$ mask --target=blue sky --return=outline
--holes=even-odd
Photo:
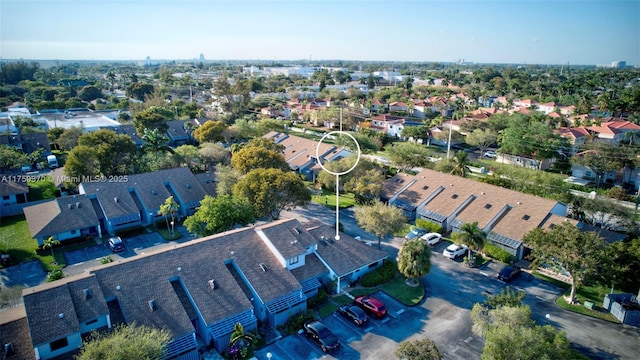
[[[0,0],[0,58],[11,59],[141,60],[148,56],[154,59],[193,59],[201,53],[209,60],[258,59],[270,60],[325,59],[397,61],[454,61],[458,59],[480,63],[603,64],[625,59],[630,65],[640,65],[640,0],[602,0],[598,1],[568,0],[543,1],[533,0],[395,0],[345,0],[341,1],[285,0]]]

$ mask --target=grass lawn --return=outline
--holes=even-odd
[[[317,310],[319,318],[322,319],[331,314],[337,310],[339,306],[331,302],[327,302],[319,306]]]
[[[36,240],[31,237],[26,220],[23,216],[4,217],[0,222],[0,250],[6,252],[11,256],[10,265],[12,265],[37,258],[36,250],[38,247]],[[48,262],[52,261],[51,256],[49,251]]]
[[[335,209],[336,203],[336,198],[335,193],[327,193],[327,191],[323,191],[325,195],[319,196],[313,195],[311,200],[316,203]],[[350,207],[355,205],[354,194],[350,193],[339,194],[339,202],[340,202],[339,206],[341,209]]]
[[[55,198],[58,190],[53,182],[52,178],[48,175],[45,180],[33,181],[28,181],[29,192],[28,196],[29,196],[30,201],[34,201],[46,199],[50,199]]]
[[[571,287],[570,284],[565,283],[556,279],[551,278],[539,273],[535,272],[532,274],[537,278],[554,284],[567,290],[566,291],[563,296],[558,297],[556,300],[557,305],[566,310],[605,320],[620,323],[617,319],[600,306],[604,299],[604,295],[610,292],[610,289],[599,285],[591,286],[584,285],[578,288],[576,292],[576,297],[580,303],[578,304],[569,304],[564,298],[564,296],[569,296]],[[593,310],[589,309],[584,306],[584,301],[589,301],[594,303]]]
[[[332,297],[331,300],[334,303],[339,306],[350,304],[353,302],[352,299],[345,295],[337,295],[339,296]]]
[[[161,228],[157,230],[159,231],[158,232],[165,240],[169,241],[178,239],[182,237],[182,236],[178,231],[174,231],[174,233],[175,234],[171,235],[170,231],[166,229]]]
[[[396,276],[396,278],[390,282],[382,286],[381,285],[381,289],[405,305],[409,306],[413,306],[417,304],[421,301],[424,296],[424,286],[421,285],[414,287],[407,285],[403,276]]]

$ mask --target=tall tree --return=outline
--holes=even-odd
[[[400,343],[395,352],[395,356],[400,360],[441,360],[442,356],[433,341],[427,338],[415,340],[406,340]]]
[[[450,159],[452,166],[451,174],[456,175],[463,177],[467,177],[466,176],[469,170],[469,166],[470,162],[466,153],[460,150],[455,153],[454,156]]]
[[[413,283],[419,283],[418,279],[428,274],[431,268],[431,249],[422,239],[418,238],[404,242],[398,253],[397,260],[398,270]]]
[[[209,142],[214,142],[225,141],[223,133],[229,126],[221,121],[217,120],[212,120],[206,122],[202,125],[196,128],[193,133],[194,138],[200,143]]]
[[[607,246],[603,239],[595,232],[583,232],[575,226],[569,223],[564,223],[547,231],[537,228],[527,233],[523,238],[523,242],[529,245],[532,249],[532,269],[542,265],[555,266],[567,272],[571,278],[571,290],[568,301],[574,303],[577,288],[600,272],[608,272],[611,268],[610,258],[607,254]]]
[[[162,107],[156,106],[150,106],[150,107],[134,114],[133,119],[133,123],[139,135],[143,134],[145,129],[153,129],[157,128],[164,133],[168,128],[166,121],[174,119],[175,115],[172,111]]]
[[[125,92],[128,97],[131,97],[141,101],[145,100],[145,97],[153,94],[155,90],[153,85],[139,82],[136,81],[127,87]]]
[[[212,197],[207,195],[202,201],[195,213],[185,219],[184,224],[189,232],[193,233],[199,236],[205,236],[225,231],[238,224],[244,226],[254,221],[254,211],[251,205],[245,199],[235,199],[228,195],[220,195],[216,197]]]
[[[169,142],[169,138],[162,131],[157,128],[149,129],[145,127],[143,134],[141,138],[144,142],[142,146],[143,150],[155,154],[156,160],[159,154],[165,152],[174,153],[174,150],[170,147]]]
[[[472,259],[472,250],[480,250],[484,245],[486,238],[486,234],[478,227],[478,223],[479,222],[475,221],[471,223],[465,223],[460,227],[460,231],[454,234],[455,240],[465,244],[469,247],[468,262],[469,264],[473,264]]]
[[[283,171],[290,171],[289,166],[281,154],[272,150],[266,149],[262,147],[249,146],[241,149],[234,154],[231,159],[231,166],[240,173],[245,174],[253,170],[261,168],[268,168],[279,169]]]
[[[595,174],[596,188],[599,188],[603,177],[607,172],[619,170],[623,165],[624,161],[627,157],[627,150],[616,146],[599,141],[594,139],[587,142],[585,144],[577,154],[571,158],[571,163],[582,165],[592,170]]]
[[[102,129],[84,134],[78,138],[78,144],[90,147],[96,150],[96,154],[99,164],[99,170],[102,175],[107,176],[129,174],[132,163],[137,151],[135,144],[129,135],[122,134],[116,134],[113,130]]]
[[[113,332],[92,333],[87,341],[83,345],[79,354],[74,358],[77,360],[92,360],[96,359],[107,360],[135,359],[146,360],[163,359],[166,352],[166,347],[169,343],[171,339],[171,334],[166,330],[133,324],[116,326]]]
[[[422,167],[430,161],[431,152],[426,146],[416,144],[406,143],[395,143],[385,147],[385,156],[400,170],[405,172],[410,170],[415,167]]]
[[[300,178],[294,173],[275,168],[263,169],[265,168],[258,168],[249,172],[242,178],[238,182],[233,189],[233,196],[237,198],[245,198],[254,208],[258,217],[270,216],[273,219],[277,219],[281,211],[285,209],[308,204],[311,199],[310,193]]]
[[[84,131],[82,127],[76,127],[74,126],[63,130],[56,141],[56,143],[61,150],[70,151],[78,145],[78,138],[83,135]],[[57,127],[53,129],[58,129]]]
[[[535,117],[516,116],[512,116],[509,122],[509,126],[502,132],[499,140],[500,152],[505,153],[535,158],[538,162],[538,171],[542,167],[543,160],[551,158],[558,154],[558,151],[564,143],[564,139],[558,134],[554,133],[552,128],[542,122],[537,121]]]
[[[5,171],[10,172],[19,169],[28,162],[28,156],[22,151],[14,147],[3,144],[0,144],[0,171]]]
[[[159,209],[158,214],[164,217],[166,222],[167,228],[170,232],[173,237],[175,234],[175,219],[176,215],[179,210],[180,206],[174,199],[172,195],[166,198],[165,202],[161,205]],[[169,223],[168,219],[169,215],[172,221]]]
[[[489,147],[494,146],[497,142],[497,133],[492,129],[488,128],[486,129],[475,129],[470,133],[468,133],[465,141],[468,144],[479,148],[482,156]]]
[[[44,240],[43,245],[42,244],[43,249],[49,248],[51,250],[51,254],[53,263],[55,263],[55,258],[53,248],[61,243],[60,242],[52,236],[50,236]]]
[[[233,190],[234,185],[239,181],[242,175],[240,173],[229,166],[222,164],[217,164],[215,168],[216,189],[216,193],[218,196],[225,195],[231,195]]]
[[[404,225],[407,221],[406,217],[400,209],[392,206],[388,206],[380,201],[376,201],[371,205],[362,207],[356,210],[355,217],[358,225],[368,232],[374,234],[378,240],[378,248],[381,248],[381,240],[393,233],[402,229]]]
[[[83,181],[83,177],[91,177],[96,178],[100,176],[100,165],[98,157],[97,150],[89,146],[83,145],[78,145],[68,154],[64,168],[64,172],[69,181],[75,183],[79,183]]]

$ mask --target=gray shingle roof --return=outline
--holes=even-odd
[[[114,219],[120,217],[130,215],[139,215],[139,210],[129,191],[126,183],[106,183],[93,182],[95,183],[84,182],[79,185],[81,192],[86,194],[95,195],[99,202],[100,206],[104,212],[105,216],[110,219]]]
[[[307,229],[319,243],[317,249],[318,256],[328,264],[334,272],[340,276],[347,274],[362,267],[377,261],[387,258],[387,253],[376,248],[368,246],[348,235],[343,233],[340,234],[340,240],[335,240],[335,229],[329,225],[314,226],[308,224]]]
[[[29,328],[26,317],[23,315],[16,319],[9,319],[8,312],[13,309],[2,311],[2,322],[0,325],[0,344],[4,345],[10,343],[13,345],[13,354],[5,359],[35,360],[35,353],[32,346],[29,332]],[[0,358],[4,358],[4,348],[0,348]]]
[[[29,189],[26,182],[4,181],[6,176],[6,179],[12,179],[12,176],[0,174],[0,189],[0,196],[3,196],[15,194],[21,194],[28,193]]]
[[[95,276],[89,276],[69,283],[68,284],[70,295],[79,321],[82,322],[100,317],[109,313],[102,291]]]
[[[30,206],[23,209],[32,237],[45,237],[67,231],[86,228],[99,225],[98,218],[94,210],[90,201],[86,195],[72,195],[54,199],[54,200]]]
[[[262,231],[285,259],[289,259],[296,256],[299,256],[305,253],[308,247],[315,243],[316,241],[310,234],[303,229],[297,221],[288,220],[283,222],[269,224],[261,228]]]
[[[57,282],[53,283],[44,290],[40,287],[24,289],[23,293],[23,297],[33,345],[36,346],[50,342],[80,331],[79,323],[69,289],[66,283],[61,283]]]

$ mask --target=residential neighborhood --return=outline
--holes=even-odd
[[[640,336],[637,267],[640,263],[637,209],[640,178],[638,163],[640,73],[635,69],[574,69],[571,84],[561,68],[470,66],[462,73],[457,67],[403,64],[393,71],[372,65],[364,72],[359,64],[238,65],[227,69],[213,62],[179,64],[63,65],[84,70],[73,90],[84,96],[47,101],[43,87],[62,94],[66,76],[53,85],[31,86],[40,73],[7,84],[0,114],[0,162],[2,285],[1,353],[8,359],[79,359],[97,333],[117,334],[124,325],[165,331],[169,340],[161,346],[163,359],[236,358],[243,351],[258,359],[299,358],[282,350],[292,348],[315,357],[376,359],[397,356],[397,349],[427,336],[446,358],[480,359],[490,338],[472,331],[477,312],[492,311],[491,299],[512,288],[522,293],[521,304],[532,309],[533,331],[555,331],[567,342],[557,348],[585,358],[627,358]],[[604,73],[614,79],[609,84],[618,94],[617,101],[606,101],[600,88],[579,89],[580,80]],[[534,91],[544,82],[548,77],[588,99]],[[354,325],[339,315],[344,305],[361,309],[367,318]],[[320,340],[311,321],[318,321],[335,334],[340,345]],[[518,78],[531,84],[528,90],[487,85]],[[601,340],[589,331],[590,323],[604,328]],[[506,280],[498,275],[507,267],[518,269]],[[1,63],[5,67],[29,68],[26,62]],[[17,86],[24,86],[25,96],[16,95]]]

